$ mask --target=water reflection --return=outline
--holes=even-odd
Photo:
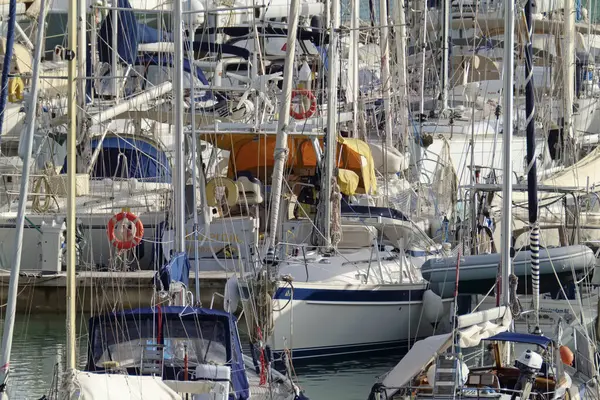
[[[49,392],[56,364],[63,370],[66,344],[65,315],[17,315],[15,326],[10,377],[8,386],[10,399],[38,399]],[[297,365],[295,369],[300,385],[312,400],[328,399],[365,400],[376,378],[389,370],[401,358],[397,354],[387,357],[365,358],[350,360],[340,360],[332,362],[316,361],[309,366]],[[87,331],[86,321],[78,318],[77,327],[79,334],[79,364],[84,365],[86,354],[85,343]]]

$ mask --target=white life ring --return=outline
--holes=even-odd
[[[217,177],[208,181],[206,185],[206,192],[207,202],[209,206],[215,207],[219,205],[216,195],[217,188],[224,187],[225,191],[226,202],[229,207],[236,205],[239,199],[239,194],[238,187],[234,181],[228,178],[222,177]]]

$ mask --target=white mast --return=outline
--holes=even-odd
[[[183,36],[182,13],[181,1],[175,1],[173,12],[174,47],[173,79],[175,120],[174,125],[175,130],[174,153],[175,172],[173,188],[174,208],[174,214],[173,221],[175,233],[175,242],[174,246],[175,252],[186,252],[185,229],[185,199],[184,194],[185,182],[183,116],[183,78],[182,74],[183,66]]]
[[[442,57],[441,70],[441,111],[443,112],[448,109],[449,72],[449,67],[450,63],[449,57],[450,35],[449,37],[450,14],[450,0],[443,0],[443,21],[442,48],[443,52]]]
[[[400,99],[400,115],[399,122],[401,127],[400,131],[401,141],[405,149],[408,144],[408,123],[407,83],[406,68],[406,19],[404,5],[404,0],[396,0],[394,8],[396,40],[396,51],[398,75],[398,85],[396,89]]]
[[[504,49],[504,63],[503,67],[504,85],[503,92],[504,90],[503,106],[504,110],[503,121],[503,174],[502,207],[503,211],[502,220],[501,249],[502,277],[502,291],[503,301],[505,305],[510,304],[509,277],[512,273],[512,261],[511,257],[512,237],[512,158],[511,148],[513,131],[513,92],[514,70],[514,20],[515,0],[505,0]]]
[[[424,114],[425,100],[424,94],[425,90],[425,81],[426,61],[427,39],[427,22],[428,7],[427,0],[422,0],[423,8],[423,22],[421,43],[422,47],[421,49],[422,53],[421,60],[421,71],[420,94],[420,107],[419,111],[421,115],[419,116],[420,126],[420,131],[422,131],[422,127],[421,116]]]
[[[198,179],[198,172],[203,178],[204,172],[202,164],[198,162],[201,151],[197,146],[196,127],[195,112],[196,108],[195,99],[196,66],[191,62],[190,79],[191,84],[190,91],[191,129],[191,141],[192,167],[192,201],[193,223],[194,245],[194,260],[195,282],[195,305],[200,305],[200,285],[199,272],[200,268],[199,261],[199,245],[198,240],[199,218],[197,207],[197,186],[200,182]],[[194,56],[193,44],[195,32],[195,26],[193,22],[196,15],[189,13],[188,27],[190,31],[189,49],[188,56],[191,61]],[[206,202],[202,200],[203,215],[208,209]],[[205,184],[201,184],[201,191],[205,192]],[[207,222],[207,217],[202,219]]]
[[[24,152],[20,154],[23,161],[23,170],[21,181],[17,214],[15,237],[7,303],[2,342],[2,352],[0,364],[0,383],[6,384],[7,379],[10,368],[10,360],[12,345],[20,269],[26,208],[28,193],[31,159],[35,126],[36,107],[38,95],[40,61],[42,55],[45,19],[46,14],[45,10],[46,2],[42,1],[40,5],[35,52],[32,75],[32,84],[29,102],[29,109],[26,115],[26,132],[23,140]],[[5,400],[6,388],[0,391],[0,400]]]
[[[351,20],[350,27],[351,31],[350,38],[350,55],[349,66],[350,82],[351,86],[350,89],[352,105],[353,123],[353,135],[356,139],[358,136],[358,113],[359,91],[359,49],[360,37],[359,24],[360,4],[360,0],[351,0]]]
[[[570,143],[575,143],[573,127],[573,113],[574,91],[575,63],[575,12],[572,0],[564,0],[564,35],[562,43],[563,52],[562,56],[563,64],[563,90],[564,128],[565,142]],[[567,155],[563,154],[568,158],[572,158],[572,162],[575,162],[574,153]],[[566,146],[570,151],[574,152],[576,150],[570,146]]]
[[[390,76],[389,53],[389,37],[387,4],[387,0],[380,0],[380,41],[381,63],[382,96],[383,100],[385,119],[385,139],[386,145],[390,147],[393,146],[392,130],[392,120],[390,98]]]
[[[77,160],[76,155],[77,127],[77,73],[78,75],[76,50],[78,39],[77,31],[78,25],[77,17],[78,5],[77,0],[69,0],[68,29],[69,34],[67,55],[68,65],[68,102],[67,109],[68,113],[67,134],[67,233],[66,237],[67,253],[67,282],[66,299],[67,303],[66,330],[67,341],[66,360],[67,380],[72,376],[70,372],[76,370],[76,291],[75,285],[76,263],[76,205],[75,200]]]
[[[288,21],[287,50],[288,52],[286,61],[284,65],[283,86],[283,99],[279,116],[278,126],[274,158],[274,163],[272,181],[271,204],[271,214],[270,229],[267,244],[269,252],[273,252],[275,248],[281,195],[282,195],[282,185],[284,169],[288,154],[288,150],[287,145],[290,114],[293,72],[299,14],[299,0],[291,0],[291,6]]]
[[[331,197],[331,180],[334,173],[335,161],[337,146],[337,99],[338,89],[337,85],[338,79],[338,57],[340,14],[340,1],[333,1],[331,4],[331,16],[330,39],[328,55],[328,63],[327,90],[328,96],[326,141],[325,152],[325,167],[323,172],[321,188],[318,201],[323,202],[324,210],[324,216],[323,233],[325,240],[325,248],[330,249],[332,245],[331,238],[331,222],[332,218]]]

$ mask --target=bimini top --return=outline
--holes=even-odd
[[[545,349],[552,343],[552,339],[542,335],[524,333],[510,332],[506,331],[498,334],[485,340],[494,341],[498,341],[520,343],[530,344],[534,344],[544,348]]]
[[[164,347],[163,379],[182,379],[186,362],[191,371],[195,370],[195,365],[208,363],[226,365],[231,368],[231,381],[235,394],[230,395],[230,400],[246,400],[249,396],[249,384],[246,374],[240,341],[234,316],[223,311],[203,308],[171,306],[165,307],[157,306],[153,308],[140,308],[114,312],[91,318],[89,324],[88,357],[86,367],[87,371],[100,372],[105,371],[105,362],[116,362],[120,368],[126,369],[129,374],[138,375],[142,362],[143,348],[161,343]]]

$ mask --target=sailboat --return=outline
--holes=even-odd
[[[572,352],[538,332],[534,334],[509,332],[518,300],[515,296],[515,277],[512,273],[511,236],[511,205],[512,180],[507,178],[511,176],[512,107],[513,85],[514,1],[505,1],[505,89],[504,94],[505,122],[503,158],[504,162],[503,201],[504,208],[502,240],[502,306],[458,316],[458,300],[459,290],[458,279],[455,280],[453,329],[450,334],[433,336],[418,342],[400,362],[373,387],[369,399],[396,398],[402,399],[423,398],[467,398],[526,399],[537,392],[555,399],[580,399],[579,386],[565,370],[572,361]],[[512,347],[516,348],[516,344],[528,346],[524,351],[515,353],[516,357],[511,357]],[[590,362],[589,358],[581,360],[582,364]],[[586,378],[595,379],[593,373]],[[534,269],[537,263],[533,260]]]

